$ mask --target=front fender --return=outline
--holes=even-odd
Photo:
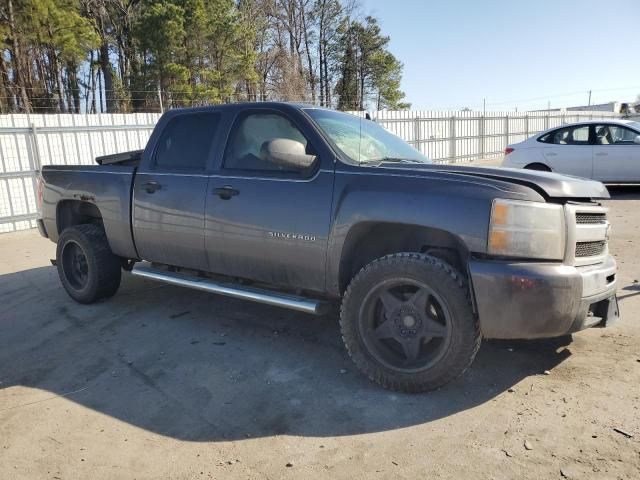
[[[543,201],[542,197],[528,188],[526,194],[521,192],[524,187],[504,188],[492,181],[458,178],[443,180],[441,175],[430,176],[382,174],[355,174],[347,172],[336,172],[333,206],[334,214],[327,252],[327,291],[333,294],[340,294],[340,267],[350,233],[365,223],[389,223],[432,228],[446,232],[455,237],[471,252],[485,253],[492,200],[497,197],[523,199],[523,196]]]

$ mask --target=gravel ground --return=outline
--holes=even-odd
[[[66,296],[50,263],[55,247],[32,231],[0,235],[0,479],[324,478],[433,478],[636,479],[640,477],[640,291],[639,276],[640,189],[615,189],[610,205],[613,228],[611,247],[619,262],[620,323],[610,329],[594,329],[574,335],[572,341],[484,342],[475,364],[461,380],[433,394],[403,395],[381,390],[357,373],[343,350],[335,317],[318,318],[159,284],[126,276],[118,296],[93,306],[76,305]]]

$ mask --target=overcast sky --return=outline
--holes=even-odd
[[[548,102],[554,107],[588,104],[588,91],[592,90],[592,103],[602,103],[613,100],[631,101],[640,93],[640,0],[387,0],[360,0],[363,12],[373,14],[380,20],[384,33],[391,37],[390,50],[404,63],[403,88],[414,109],[458,109],[464,107],[481,108],[484,97],[489,110],[546,108]]]

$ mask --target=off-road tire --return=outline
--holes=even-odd
[[[82,224],[64,229],[57,242],[56,263],[60,281],[71,298],[82,304],[89,304],[114,295],[120,286],[121,278],[121,259],[112,253],[104,230],[101,226],[90,224]],[[86,281],[79,282],[72,277],[67,262],[63,257],[65,248],[76,248],[76,245],[80,248],[86,259]]]
[[[397,253],[380,258],[365,266],[351,281],[343,298],[341,309],[340,324],[343,341],[350,356],[358,368],[373,381],[390,390],[413,393],[435,390],[461,376],[473,361],[480,346],[481,336],[477,319],[473,312],[466,278],[447,263],[439,259],[428,255],[416,253]],[[364,308],[363,303],[369,292],[382,282],[395,278],[409,278],[423,283],[439,295],[450,311],[450,340],[440,359],[426,370],[408,373],[390,368],[377,358],[375,353],[366,347],[358,318]]]

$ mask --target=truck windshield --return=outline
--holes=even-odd
[[[306,113],[313,118],[319,127],[340,151],[350,160],[357,164],[365,164],[388,162],[431,163],[429,159],[414,148],[398,137],[392,134],[374,122],[357,116],[323,109],[305,109]]]

